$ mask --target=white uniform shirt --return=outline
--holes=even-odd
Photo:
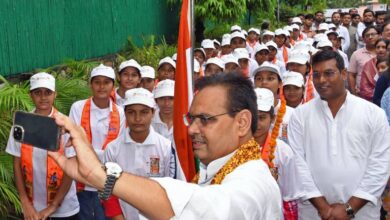
[[[366,27],[366,26],[363,22],[359,22],[357,26],[357,30],[355,36],[357,43],[357,49],[359,49],[365,47],[365,43],[364,43],[362,34],[364,30]]]
[[[32,160],[33,166],[33,205],[37,212],[41,211],[47,207],[47,193],[46,186],[47,164],[47,151],[42,149],[33,147],[33,156]],[[61,204],[58,208],[50,217],[68,217],[77,214],[79,211],[79,203],[76,194],[76,189],[75,182],[73,182]],[[21,143],[14,140],[12,130],[11,130],[6,149],[6,152],[10,154],[15,157],[21,157]],[[66,147],[64,152],[66,157],[71,157],[75,156],[75,150],[71,147]],[[63,137],[63,144],[67,143],[68,137]]]
[[[277,145],[276,146],[274,163],[278,170],[278,179],[277,181],[280,188],[283,201],[287,201],[296,200],[300,198],[304,195],[303,189],[299,175],[298,168],[296,161],[298,158],[294,154],[290,146],[283,141],[277,139],[276,141]]]
[[[96,106],[92,99],[91,104],[90,123],[92,138],[92,145],[101,162],[102,161],[104,152],[102,148],[107,136],[108,132],[110,116],[113,107],[113,103],[111,100],[109,107],[104,109],[101,109]],[[87,100],[81,100],[74,103],[71,107],[69,116],[77,125],[81,125],[81,118],[84,106]],[[116,104],[120,117],[120,130],[118,136],[119,137],[124,130],[125,126],[125,117],[123,108],[117,105]],[[85,190],[90,191],[95,191],[97,190],[86,185]]]
[[[234,152],[226,156],[213,161],[207,166],[201,164],[200,168],[199,185],[186,183],[182,181],[175,180],[168,178],[158,178],[154,179],[164,188],[171,203],[175,216],[173,219],[183,219],[187,220],[198,219],[228,220],[245,219],[269,219],[276,220],[280,219],[282,202],[280,192],[277,183],[270,173],[267,165],[261,160],[256,160],[247,162],[239,166],[232,172],[226,176],[220,185],[209,185],[214,176],[233,155]]]
[[[342,56],[342,57],[344,61],[344,65],[347,70],[349,66],[349,62],[348,57],[343,51],[339,50],[336,51]]]
[[[126,128],[122,136],[109,144],[106,151],[104,153],[104,163],[109,161],[118,163],[120,165],[124,172],[131,173],[139,176],[148,177],[170,177],[170,161],[173,156],[171,149],[171,142],[156,132],[155,132],[151,126],[149,134],[143,143],[137,143],[129,136],[129,128]],[[122,211],[126,219],[139,219],[139,211],[127,203],[119,200]]]
[[[356,215],[356,220],[379,219],[381,203],[380,196],[383,191],[389,176],[390,144],[390,129],[384,112],[380,108],[369,102],[348,93],[345,101],[334,119],[326,101],[317,98],[296,109],[291,117],[288,130],[290,144],[297,156],[304,159],[298,161],[299,169],[303,174],[303,183],[306,194],[304,199],[309,199],[314,197],[325,196],[329,203],[346,203],[352,195],[369,201]],[[300,219],[319,219],[316,209],[306,200],[298,205]]]
[[[258,67],[259,66],[256,60],[250,58],[249,61],[249,75],[252,80],[254,77],[253,73]]]
[[[350,39],[349,32],[347,28],[341,25],[340,24],[336,30],[341,36],[343,36],[344,39],[342,39],[342,50],[343,52],[347,52],[349,48],[350,44]]]
[[[246,48],[248,52],[251,59],[255,59],[255,48],[256,48],[261,44],[257,41],[252,48],[247,41],[246,46]]]
[[[121,107],[123,108],[123,105],[126,99],[121,97],[118,93],[118,88],[115,89],[115,94],[116,104]]]
[[[280,126],[279,133],[278,137],[282,140],[288,143],[288,139],[287,130],[290,118],[294,109],[295,108],[292,108],[286,104],[286,111],[283,118],[282,122]],[[274,109],[275,116],[275,120],[281,104],[280,98],[277,104]],[[270,129],[272,131],[275,122],[273,122]]]
[[[285,46],[281,46],[283,47],[277,48],[277,50],[276,59],[280,61],[284,64],[287,62],[284,60],[283,53],[284,48],[288,49],[287,50],[287,55],[289,55],[291,49]]]

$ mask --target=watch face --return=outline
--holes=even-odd
[[[122,172],[122,170],[120,166],[116,163],[112,162],[109,162],[105,163],[105,166],[107,170],[107,175],[112,175],[118,178]]]

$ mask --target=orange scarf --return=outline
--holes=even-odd
[[[250,140],[246,143],[240,146],[235,153],[223,167],[216,174],[211,182],[211,184],[221,184],[224,178],[239,166],[249,161],[253,160],[257,160],[261,159],[261,155],[260,148],[257,142],[252,138],[251,140]],[[192,183],[198,183],[199,177],[199,171],[195,176],[192,181]]]
[[[23,178],[27,196],[33,204],[33,196],[34,192],[33,187],[33,170],[34,172],[33,163],[33,146],[26,144],[21,144],[21,165]],[[46,156],[47,163],[46,170],[46,185],[47,201],[47,205],[50,205],[52,203],[61,184],[63,176],[63,171],[51,157]],[[64,150],[63,147],[60,147],[59,152],[60,154],[64,154]],[[58,112],[54,107],[53,109],[53,115]]]
[[[270,147],[271,135],[272,134],[268,133],[264,144],[265,145],[261,146],[260,145],[261,157],[266,163],[269,167],[273,166],[270,162]]]
[[[112,141],[116,139],[119,133],[120,129],[120,117],[119,112],[115,103],[112,103],[112,111],[110,114],[110,119],[108,133],[105,141],[102,147],[102,150],[105,150],[106,146]],[[83,109],[81,119],[81,125],[84,129],[86,133],[88,139],[91,144],[92,142],[92,135],[90,122],[91,106],[92,98],[91,98],[86,101],[86,102]],[[77,183],[77,187],[78,191],[84,190],[85,185],[81,183]]]
[[[306,89],[305,93],[305,97],[303,101],[303,103],[304,103],[308,102],[314,98],[314,88],[312,76],[312,69],[309,74],[308,80],[307,81],[307,85],[305,91]]]
[[[288,61],[288,54],[287,47],[283,45],[283,58],[286,65]]]
[[[116,103],[116,91],[115,87],[114,87],[110,94],[110,97],[113,102]]]

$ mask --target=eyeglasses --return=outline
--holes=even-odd
[[[236,112],[238,111],[234,111],[232,112],[228,112],[211,116],[208,116],[204,114],[194,115],[189,114],[191,113],[184,114],[183,117],[184,124],[188,127],[192,125],[194,121],[198,118],[202,126],[207,126],[207,124],[211,121],[215,120],[216,118],[216,117],[232,113]]]
[[[328,70],[326,71],[325,71],[321,74],[320,72],[313,72],[313,79],[319,79],[321,75],[322,75],[326,78],[330,78],[334,76],[336,73],[336,71]]]
[[[374,37],[378,35],[378,33],[369,33],[364,35],[365,38]]]

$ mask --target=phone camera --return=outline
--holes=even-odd
[[[22,127],[18,126],[14,126],[13,131],[13,136],[15,140],[22,141],[23,139],[23,135],[24,131]]]

